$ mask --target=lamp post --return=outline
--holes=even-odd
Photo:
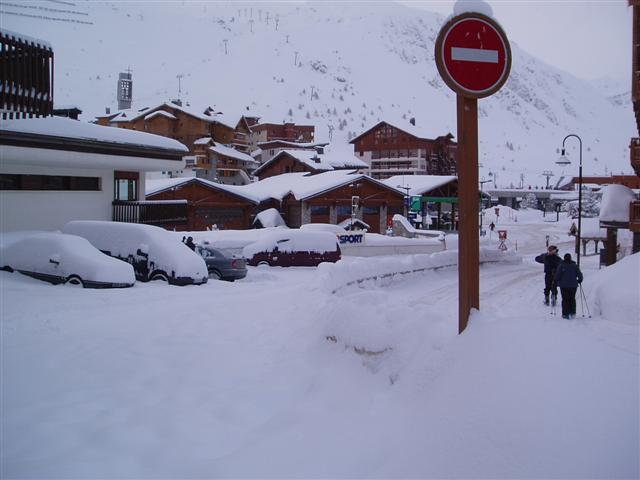
[[[561,156],[556,163],[562,166],[571,165],[571,161],[567,158],[565,150],[565,143],[568,138],[573,137],[579,141],[579,187],[578,210],[578,225],[576,243],[577,265],[580,266],[580,254],[581,232],[581,222],[582,200],[582,140],[577,134],[569,134],[563,139],[562,146]]]
[[[405,205],[407,209],[407,217],[409,213],[410,201],[409,190],[410,192],[411,187],[402,185],[397,185],[396,188],[400,189],[405,190]]]
[[[480,234],[482,237],[483,233],[483,199],[483,184],[491,182],[491,180],[481,180],[480,182],[479,180],[480,188]]]

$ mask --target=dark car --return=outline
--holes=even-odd
[[[207,266],[209,279],[215,279],[229,281],[233,282],[235,280],[244,278],[247,274],[246,261],[242,258],[230,255],[220,250],[214,248],[208,245],[196,245],[196,251],[204,259]]]
[[[337,237],[333,233],[317,231],[308,231],[282,229],[265,236],[258,241],[244,247],[243,254],[251,266],[259,266],[263,265],[288,267],[293,266],[316,266],[324,262],[330,262],[334,263],[341,259],[341,252]]]

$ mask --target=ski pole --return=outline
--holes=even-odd
[[[588,305],[588,302],[581,283],[580,282],[579,286],[581,293],[581,295],[584,299],[584,303],[585,303],[588,315],[588,318],[592,318]]]

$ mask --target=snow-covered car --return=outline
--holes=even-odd
[[[341,252],[336,235],[330,232],[312,231],[303,231],[290,229],[272,232],[261,239],[243,248],[243,255],[247,260],[249,265],[254,266],[264,265],[289,267],[290,266],[315,266],[324,262],[337,262],[341,257]]]
[[[161,228],[149,225],[118,222],[100,221],[73,221],[66,224],[63,228],[63,232],[80,236],[87,239],[92,245],[107,255],[126,261],[132,265],[137,279],[144,282],[151,280],[163,280],[173,285],[205,284],[208,279],[207,267],[202,257],[183,244],[177,236]]]
[[[7,271],[16,271],[29,276],[55,284],[65,283],[90,288],[120,288],[132,286],[135,282],[134,270],[131,265],[105,255],[89,243],[86,239],[73,235],[50,232],[35,233],[31,232],[15,232],[2,239],[0,250],[0,266]]]
[[[236,255],[229,254],[221,250],[206,244],[196,246],[196,252],[204,259],[208,269],[209,279],[223,280],[232,282],[239,279],[246,277],[247,271],[245,259]]]

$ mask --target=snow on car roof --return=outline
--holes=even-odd
[[[394,188],[403,187],[410,187],[409,195],[422,195],[458,179],[456,176],[422,175],[396,175],[382,181],[382,183]]]
[[[103,126],[62,117],[46,117],[42,118],[36,118],[13,120],[0,120],[0,130],[30,134],[46,135],[56,137],[98,141],[108,143],[124,144],[175,150],[187,153],[188,149],[181,143],[173,139],[158,135],[126,129]]]

